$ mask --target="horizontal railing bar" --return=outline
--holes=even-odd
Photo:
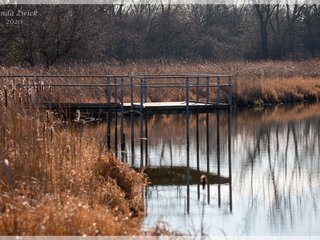
[[[161,78],[193,78],[204,78],[211,77],[209,78],[218,77],[232,77],[232,75],[218,75],[214,74],[208,75],[203,74],[199,75],[158,75],[160,76],[154,75],[147,75],[141,78],[146,80],[150,79]]]
[[[54,78],[58,77],[63,78],[122,78],[132,78],[130,77],[147,79],[150,78],[184,78],[188,77],[193,78],[220,77],[232,77],[232,75],[228,75],[210,74],[183,74],[179,75],[179,74],[175,75],[165,74],[153,74],[149,75],[0,75],[0,78]]]
[[[145,85],[149,88],[156,88],[169,87],[167,86],[174,87],[186,87],[186,85],[184,84],[181,84],[177,85]],[[201,87],[220,87],[229,86],[229,84],[212,85],[198,85],[190,84],[187,86],[192,87],[198,87],[196,86]]]
[[[109,87],[116,86],[121,86],[117,84],[108,84],[110,85],[104,84],[39,84],[39,86],[44,87],[106,87],[111,86]],[[169,87],[167,86],[174,87],[185,87],[185,84],[178,84],[171,83],[167,84],[148,84],[144,86],[151,87]],[[198,84],[200,85],[193,84],[189,84],[189,87],[217,87],[221,86],[221,87],[225,86],[229,86],[229,84],[218,84],[220,85],[214,84],[207,85],[205,84]],[[18,84],[15,86],[20,87],[29,87],[36,86],[33,84]],[[124,84],[123,86],[125,87],[129,87],[132,85],[128,84]],[[136,84],[133,85],[133,87],[140,87],[140,85]]]

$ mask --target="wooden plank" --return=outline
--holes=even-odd
[[[76,110],[92,112],[99,111],[106,111],[110,110],[117,111],[121,109],[121,103],[110,103],[110,106],[106,103],[44,103],[44,107],[54,110],[59,110],[67,109],[71,111],[75,111]],[[149,102],[143,104],[143,110],[155,112],[184,112],[186,109],[186,102]],[[189,109],[194,112],[213,111],[213,110],[228,109],[229,105],[227,104],[207,103],[209,104],[203,103],[189,102]],[[124,111],[131,111],[131,103],[123,103]],[[133,105],[134,109],[140,109],[140,103],[134,103]]]

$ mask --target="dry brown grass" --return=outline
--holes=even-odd
[[[185,62],[173,63],[142,62],[123,65],[116,64],[110,65],[98,64],[83,66],[79,66],[59,67],[47,69],[36,69],[4,68],[0,69],[0,74],[64,74],[68,75],[77,74],[87,75],[94,74],[99,75],[126,74],[130,75],[139,74],[203,74],[207,73],[218,74],[229,74],[233,75],[233,97],[237,105],[251,105],[265,103],[273,103],[288,102],[306,100],[314,100],[319,97],[320,79],[320,60],[309,60],[305,61],[288,61],[234,62],[223,62],[219,63],[207,62],[199,62],[189,63]],[[105,102],[105,93],[103,88],[87,89],[74,88],[69,90],[58,88],[54,94],[55,100],[62,101],[76,101],[80,98],[89,102]],[[185,96],[183,88],[179,90],[168,87],[165,91],[157,89],[149,90],[149,99],[154,101],[183,100]],[[100,80],[96,79],[51,79],[50,82],[77,82],[81,83],[88,82],[105,82],[105,79]],[[127,102],[129,99],[129,88],[125,93]],[[211,99],[215,100],[215,93],[211,92]],[[191,98],[194,97],[194,90],[191,89]],[[135,97],[138,101],[139,95],[137,90]],[[200,93],[203,97],[205,92]]]
[[[82,125],[63,124],[51,112],[44,112],[31,102],[34,101],[34,93],[29,93],[30,102],[20,99],[26,94],[16,90],[10,82],[4,82],[4,87],[0,91],[0,204],[0,235],[134,235],[139,234],[144,213],[144,207],[142,194],[146,181],[143,175],[135,172],[126,165],[118,161],[113,155],[106,152],[103,144],[95,139],[86,135],[82,130]]]

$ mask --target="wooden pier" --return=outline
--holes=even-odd
[[[194,183],[189,179],[193,172],[190,168],[190,116],[193,112],[196,116],[196,139],[197,171],[199,171],[199,113],[206,113],[206,137],[207,173],[210,173],[209,154],[210,150],[209,133],[209,112],[216,112],[217,116],[216,132],[217,136],[217,154],[218,178],[222,177],[220,170],[220,111],[227,111],[228,117],[227,149],[229,170],[227,180],[229,188],[230,211],[232,211],[232,183],[231,160],[231,117],[232,95],[232,75],[197,74],[183,75],[138,75],[132,76],[120,75],[8,75],[0,77],[12,80],[20,94],[25,97],[24,102],[26,103],[34,101],[38,106],[55,111],[63,116],[74,120],[76,114],[78,119],[86,114],[99,116],[106,119],[106,149],[111,150],[111,143],[113,137],[114,153],[120,157],[121,161],[125,161],[126,147],[126,140],[131,142],[132,166],[136,166],[135,144],[139,142],[140,148],[139,163],[140,169],[148,165],[148,115],[158,113],[185,113],[186,126],[185,130],[186,150],[186,175],[187,197],[186,207],[188,214],[190,209],[190,184]],[[81,99],[83,91],[89,88],[98,89],[104,96],[100,102],[91,103]],[[154,100],[151,94],[159,94],[166,93],[170,90],[180,98],[176,101],[164,102]],[[63,102],[58,100],[55,94],[59,95],[68,94],[67,89],[74,89],[79,96],[76,101]],[[124,136],[124,117],[126,113],[130,115],[130,136]],[[134,117],[138,115],[140,119],[139,128],[139,141],[135,141]],[[111,122],[114,122],[114,136],[111,136]],[[210,203],[209,185],[207,197]],[[217,190],[220,197],[220,183]],[[222,205],[219,198],[218,206]],[[120,149],[118,147],[120,141]]]
[[[78,110],[83,114],[105,117],[105,113],[112,112],[116,111],[117,112],[121,111],[121,104],[94,103],[55,103],[45,102],[47,103],[42,103],[46,108],[55,111],[60,111],[65,112],[74,113]],[[186,111],[186,107],[187,103],[184,101],[179,102],[150,102],[142,104],[142,108],[144,112],[148,111],[150,113],[182,113]],[[196,113],[211,112],[222,110],[226,110],[229,108],[229,104],[219,103],[221,104],[213,103],[203,103],[189,102],[189,110]],[[125,114],[130,112],[132,109],[131,103],[123,103],[123,109]],[[138,103],[133,103],[133,111],[138,111],[141,109],[141,105]]]
[[[34,88],[35,97],[35,101],[41,104],[47,108],[71,116],[78,110],[83,114],[93,114],[102,116],[109,112],[120,112],[124,114],[131,111],[143,111],[164,113],[181,112],[209,112],[229,109],[232,104],[232,79],[231,75],[198,74],[196,75],[189,74],[187,75],[143,75],[145,76],[109,75],[38,75],[0,76],[0,78],[9,77],[15,80],[17,88],[29,90],[30,88]],[[89,103],[79,97],[76,101],[60,101],[51,96],[52,91],[59,88],[59,94],[69,95],[67,93],[62,93],[68,89],[79,92],[79,95],[88,88],[95,89],[99,89],[104,91],[105,98],[104,102]],[[171,90],[177,91],[184,96],[178,100],[161,102],[152,99],[152,94],[156,92],[158,95]]]

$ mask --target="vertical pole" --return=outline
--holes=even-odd
[[[134,159],[135,161],[134,152],[134,98],[133,93],[134,95],[133,89],[134,91],[133,84],[133,77],[131,77],[130,80],[130,88],[131,104],[131,112],[130,116],[131,126],[131,146],[132,162],[132,167],[134,164]]]
[[[220,167],[221,169],[220,162],[220,114],[221,113],[217,112],[217,164],[218,182],[218,206],[220,209],[221,205],[221,176]]]
[[[148,114],[146,110],[145,111],[145,115],[144,113],[145,117],[145,166],[148,166]]]
[[[114,145],[115,149],[115,154],[117,158],[118,156],[118,124],[117,126],[118,122],[118,114],[117,97],[117,79],[115,76],[114,81],[114,95],[115,111],[115,144],[114,142],[115,146]]]
[[[111,147],[111,93],[110,78],[107,78],[107,85],[106,89],[107,101],[108,112],[107,113],[107,147],[109,151]]]
[[[229,174],[229,192],[230,208],[230,212],[232,212],[232,177],[231,154],[231,137],[232,133],[231,118],[232,114],[231,109],[230,107],[228,110],[228,156]]]
[[[124,150],[125,145],[124,134],[124,104],[123,100],[124,96],[124,80],[122,76],[121,79],[121,85],[120,94],[121,110],[120,127],[120,131],[121,149],[121,160],[124,161]]]
[[[147,102],[147,79],[145,76],[144,81],[144,102]]]
[[[209,133],[209,113],[206,113],[206,146],[207,150],[206,148],[207,165],[207,173],[209,176],[210,168],[210,150],[209,146],[210,146],[209,136],[210,138]],[[210,202],[210,184],[208,181],[207,187],[208,185],[207,190],[207,199],[208,205]]]
[[[40,77],[36,76],[35,81],[35,98],[36,104],[39,104],[39,100],[40,96],[39,98],[40,90],[40,85],[39,78]]]
[[[199,113],[196,113],[196,150],[197,166],[197,171],[201,170],[200,169],[200,163],[199,165],[200,160],[199,143]],[[198,200],[200,200],[200,186],[198,182],[197,186],[197,190]]]
[[[190,168],[189,170],[190,165],[189,160],[190,162],[189,156],[190,158],[189,147],[190,144],[189,119],[189,80],[187,76],[186,81],[186,138],[187,156],[187,212],[189,215],[190,205],[190,185],[189,180],[190,172]]]
[[[210,78],[208,75],[206,78],[206,104],[210,103],[209,102],[209,82]]]
[[[196,103],[200,102],[199,101],[199,76],[197,76],[196,79]]]
[[[217,102],[219,105],[220,101],[220,76],[218,76],[217,79]]]
[[[143,166],[143,78],[141,78],[140,81],[140,158],[141,156],[140,163],[140,168],[144,167]]]
[[[6,87],[4,89],[5,105],[5,108],[9,107],[8,106],[8,93]]]
[[[232,104],[232,83],[231,76],[229,76],[228,80],[229,78],[228,89],[228,104],[230,108]]]

